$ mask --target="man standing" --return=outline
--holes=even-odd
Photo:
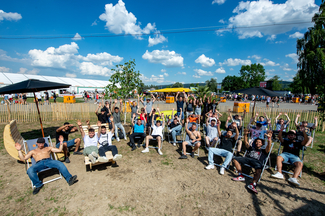
[[[184,111],[184,101],[182,96],[181,96],[178,98],[180,92],[179,91],[176,95],[177,112],[177,116],[178,115],[181,113],[182,113],[181,120],[182,118],[182,123],[184,123],[184,112],[181,111]],[[185,92],[186,91],[183,91],[184,99],[185,97],[185,102],[187,102],[187,96]]]
[[[127,140],[125,130],[121,122],[121,111],[119,110],[122,110],[122,99],[120,99],[120,108],[117,107],[117,99],[115,99],[115,102],[113,106],[114,108],[115,106],[113,114],[111,115],[113,115],[115,130],[115,136],[117,141],[119,142],[120,140],[118,134],[118,128],[120,128],[122,130],[123,134],[125,140]]]
[[[67,163],[70,163],[70,161],[68,157],[68,148],[69,148],[75,145],[75,150],[73,154],[76,155],[81,155],[84,153],[78,152],[81,141],[81,139],[79,138],[68,140],[68,138],[69,134],[78,131],[78,128],[74,126],[68,122],[65,122],[63,126],[59,127],[56,131],[56,145],[57,149],[60,145],[59,138],[61,136],[63,136],[64,140],[63,141],[63,150],[65,158],[65,160],[63,160]]]

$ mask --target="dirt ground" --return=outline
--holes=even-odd
[[[250,193],[245,186],[251,182],[246,177],[246,182],[234,182],[230,179],[235,176],[234,172],[228,171],[222,176],[215,170],[205,170],[204,168],[207,164],[207,153],[200,148],[200,157],[179,160],[178,148],[164,142],[162,150],[164,155],[160,156],[155,149],[150,149],[150,152],[145,154],[141,153],[142,148],[131,152],[126,141],[113,142],[118,148],[123,157],[118,163],[119,167],[114,169],[109,163],[93,167],[93,171],[86,171],[83,156],[70,155],[71,164],[65,164],[72,175],[78,175],[78,182],[70,187],[63,179],[45,185],[38,195],[33,195],[30,181],[26,173],[24,164],[18,162],[7,154],[3,146],[3,138],[1,133],[0,138],[0,203],[1,215],[101,215],[105,214],[114,215],[325,215],[325,190],[324,178],[313,171],[307,170],[299,181],[302,187],[296,188],[284,180],[271,179],[270,174],[274,172],[273,168],[265,172],[257,188],[259,192],[257,195]],[[37,138],[40,134],[39,125],[35,123],[26,124],[21,123],[17,125],[24,139]],[[64,122],[44,123],[45,134],[54,138],[56,128]],[[316,164],[321,168],[325,165],[323,161],[316,160],[312,162]],[[276,154],[272,154],[272,166],[274,167]],[[79,133],[71,135],[71,138],[80,137]],[[0,125],[0,130],[3,131],[4,125]]]

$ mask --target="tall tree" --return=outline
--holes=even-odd
[[[209,79],[211,80],[208,80],[205,82],[207,86],[211,92],[216,92],[217,90],[217,79],[213,78]]]
[[[274,76],[268,81],[272,81],[272,90],[274,91],[278,91],[282,89],[282,85],[280,83],[280,79],[279,81],[280,77],[276,75]]]
[[[143,84],[140,78],[140,72],[135,70],[135,60],[129,60],[129,61],[122,64],[116,65],[116,68],[110,70],[115,73],[110,77],[109,82],[110,80],[111,84],[108,84],[105,89],[106,93],[110,92],[115,94],[115,96],[124,96],[132,94],[136,89],[139,92],[143,86]]]
[[[231,91],[240,89],[244,88],[243,80],[240,78],[242,77],[232,76],[229,75],[225,77],[222,82],[222,86],[223,90],[227,91]]]
[[[242,78],[244,85],[245,89],[246,88],[256,87],[259,86],[260,82],[265,80],[266,77],[265,72],[263,65],[254,63],[256,64],[246,65],[245,67],[244,64],[241,68],[240,73],[240,77]]]
[[[312,20],[314,22],[314,26],[309,28],[307,32],[305,33],[303,38],[297,40],[297,55],[299,56],[297,65],[298,67],[297,77],[301,80],[303,80],[303,85],[308,88],[311,94],[315,94],[317,87],[324,85],[325,81],[325,40],[324,42],[325,34],[325,29],[324,31],[325,23],[325,1],[323,0],[319,8],[319,13],[315,14]],[[303,87],[303,93],[306,93]]]
[[[183,86],[183,84],[179,82],[177,82],[173,84],[172,87],[173,88],[182,88]]]

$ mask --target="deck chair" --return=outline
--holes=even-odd
[[[24,140],[24,149],[26,153],[26,154],[30,151],[37,149],[37,144],[36,146],[37,139],[34,139],[30,140]],[[44,137],[45,141],[45,143],[44,147],[52,146],[53,148],[52,142],[50,136],[46,137]],[[62,177],[61,173],[59,173],[59,177],[54,178],[45,182],[42,183],[45,184],[52,182],[56,180],[62,179]],[[36,164],[36,162],[34,158],[31,158],[31,161],[32,165],[30,166],[29,162],[27,162],[27,168],[29,168],[32,166]],[[51,159],[53,160],[57,160],[56,154],[51,153]],[[45,172],[46,171],[54,169],[55,168],[48,168],[41,170],[39,173]],[[31,181],[32,187],[33,188],[35,187]]]
[[[84,162],[86,167],[89,165],[90,170],[92,170],[92,167],[98,165],[107,163],[112,162],[113,162],[113,156],[111,151],[109,151],[105,153],[108,160],[108,162],[99,162],[97,159],[96,163],[92,164],[88,156],[85,156]],[[90,125],[90,127],[94,129],[97,134],[99,129],[97,125]],[[85,133],[85,135],[88,135],[88,126],[82,126],[83,129]],[[105,124],[106,128],[106,131],[107,133],[110,132],[108,123]],[[98,149],[100,147],[99,142],[97,145]],[[102,125],[104,125],[103,123]]]
[[[182,136],[184,132],[184,128],[182,127],[181,131],[177,132],[176,133],[176,137],[179,136],[181,136],[181,140],[177,140],[176,138],[176,143],[180,144],[182,141]],[[167,135],[168,143],[173,143],[172,136],[172,135],[169,131],[170,129],[168,125],[167,126],[167,131],[168,129]]]
[[[315,134],[316,129],[311,128],[314,126],[314,123],[308,123],[307,127],[310,129],[311,133],[312,141],[310,145],[311,146],[305,146],[308,147],[313,148],[313,146]]]
[[[301,149],[302,153],[301,156],[300,160],[301,158],[301,160],[303,164],[304,155],[304,151],[308,148],[305,146],[304,145]],[[280,154],[281,148],[281,142],[278,143],[280,143],[278,151],[278,155],[277,155],[278,157],[281,153]],[[282,172],[290,174],[294,174],[292,173],[294,172],[286,171],[282,169]],[[294,165],[292,164],[287,162],[283,162],[283,164],[290,165]],[[302,170],[299,175],[300,179],[302,176]],[[275,166],[275,170],[277,170],[277,166]]]
[[[144,125],[144,129],[143,133],[146,133],[146,125]],[[134,139],[138,139],[142,137],[139,136],[135,136]],[[132,125],[132,135],[134,132],[134,128]],[[131,142],[130,145],[131,147]]]
[[[184,129],[182,142],[187,141],[191,140],[190,139],[185,129]],[[196,123],[188,123],[188,130],[191,126],[192,127],[193,124],[194,124],[198,125]],[[200,151],[199,147],[198,150],[197,155],[195,152],[194,154],[195,156],[199,156],[199,149]],[[199,131],[199,126],[197,126],[196,131]],[[189,154],[191,153],[187,153],[185,154]]]
[[[277,137],[277,136],[279,133],[280,132],[276,130],[276,128],[279,123],[278,123],[279,121],[275,123],[274,124],[271,129],[272,129],[273,132],[272,141],[277,141],[277,142],[279,141]],[[284,121],[285,126],[286,124],[285,131],[282,132],[286,133],[289,132],[289,128],[290,128],[288,124],[287,126],[288,121]]]
[[[203,137],[205,144],[205,148],[208,152],[209,147],[207,145],[206,140],[205,142],[206,139],[207,133],[207,131],[208,133],[207,128],[205,124],[203,124]],[[217,140],[215,147],[219,144],[220,140],[218,138],[218,142]]]
[[[261,174],[259,179],[258,182],[260,181],[264,172],[264,170],[269,168],[270,166],[267,165],[268,161],[270,165],[270,157],[274,144],[272,141],[270,150],[267,156],[264,160],[263,162],[263,166]],[[247,177],[252,178],[253,178],[252,176],[248,174],[243,173],[241,174]],[[252,167],[251,166],[247,164],[244,164],[242,165],[250,168],[254,168]],[[263,148],[265,149],[266,147],[265,143],[262,147]],[[244,156],[245,158],[247,151],[246,149]]]

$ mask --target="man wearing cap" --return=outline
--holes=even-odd
[[[221,135],[220,125],[221,123],[219,119],[218,122],[217,126],[218,130],[218,134],[220,138],[220,143],[218,147],[214,148],[215,147],[210,147],[209,150],[208,158],[209,164],[205,169],[214,169],[214,155],[219,155],[217,156],[225,157],[224,164],[223,162],[222,166],[219,171],[222,176],[224,174],[224,170],[228,165],[231,161],[233,156],[232,150],[238,138],[239,133],[238,128],[236,123],[235,126],[234,124],[236,136],[232,137],[233,133],[232,131],[228,130],[226,134],[227,135]]]
[[[78,131],[78,128],[74,126],[68,122],[65,122],[63,126],[59,127],[56,131],[56,148],[59,148],[60,144],[59,139],[60,136],[63,136],[64,140],[63,141],[63,150],[65,158],[65,160],[63,160],[67,163],[70,163],[70,161],[68,157],[68,148],[69,148],[75,145],[75,150],[73,154],[76,155],[81,155],[84,153],[79,152],[79,148],[81,141],[81,139],[80,138],[76,138],[71,140],[68,139],[69,134]]]
[[[21,151],[22,147],[19,143],[15,143],[15,147],[18,151],[19,158],[23,161],[25,161],[32,157],[33,157],[36,162],[36,164],[30,167],[27,171],[27,173],[32,182],[35,187],[33,191],[33,195],[37,194],[43,186],[43,183],[40,181],[37,173],[42,170],[48,168],[55,168],[59,170],[59,171],[64,177],[69,185],[69,186],[73,185],[76,181],[77,177],[76,175],[72,176],[62,162],[56,160],[52,160],[50,156],[52,152],[53,153],[58,153],[62,151],[64,144],[64,138],[61,134],[59,137],[59,148],[49,147],[45,147],[45,138],[39,138],[36,143],[38,148],[30,151],[24,156]]]
[[[120,108],[117,107],[117,99],[115,99],[115,102],[113,106],[114,107],[114,111],[112,115],[113,115],[115,131],[115,136],[117,141],[119,142],[120,140],[118,134],[118,128],[120,128],[121,129],[125,140],[127,140],[125,130],[121,122],[121,111],[119,110],[122,110],[122,99],[120,99]]]
[[[248,126],[249,131],[250,129],[251,136],[251,140],[248,141],[251,142],[251,141],[257,139],[255,138],[259,138],[263,140],[264,140],[265,136],[265,134],[268,132],[265,130],[263,130],[262,124],[258,122],[256,124],[256,128],[252,128],[252,122],[255,120],[252,118],[251,117],[250,122]]]
[[[208,147],[215,146],[217,141],[218,141],[219,133],[220,127],[219,125],[219,130],[216,123],[216,118],[212,118],[211,120],[211,124],[209,124],[209,118],[206,118],[206,124],[207,136],[205,138],[206,146]]]
[[[137,118],[137,122],[135,123],[136,114],[134,112],[132,119],[133,133],[129,136],[130,140],[130,146],[132,147],[132,151],[134,151],[137,147],[135,145],[135,140],[134,142],[135,137],[140,137],[140,139],[138,141],[138,148],[140,148],[140,146],[146,136],[144,132],[145,131],[146,119],[144,119],[144,123],[142,125],[142,121],[139,116],[139,118]]]
[[[296,186],[300,186],[300,185],[297,180],[297,178],[302,170],[303,166],[303,164],[299,156],[301,148],[306,145],[308,141],[308,137],[304,130],[302,132],[304,137],[304,141],[300,141],[296,140],[296,135],[294,131],[289,131],[287,134],[287,138],[284,139],[282,136],[282,132],[284,129],[284,125],[282,125],[279,133],[278,136],[280,142],[283,147],[283,153],[278,156],[277,157],[277,168],[278,172],[275,174],[271,175],[271,177],[279,179],[284,179],[282,172],[282,163],[284,162],[288,162],[295,165],[294,173],[292,177],[288,179],[288,183],[289,182]]]

